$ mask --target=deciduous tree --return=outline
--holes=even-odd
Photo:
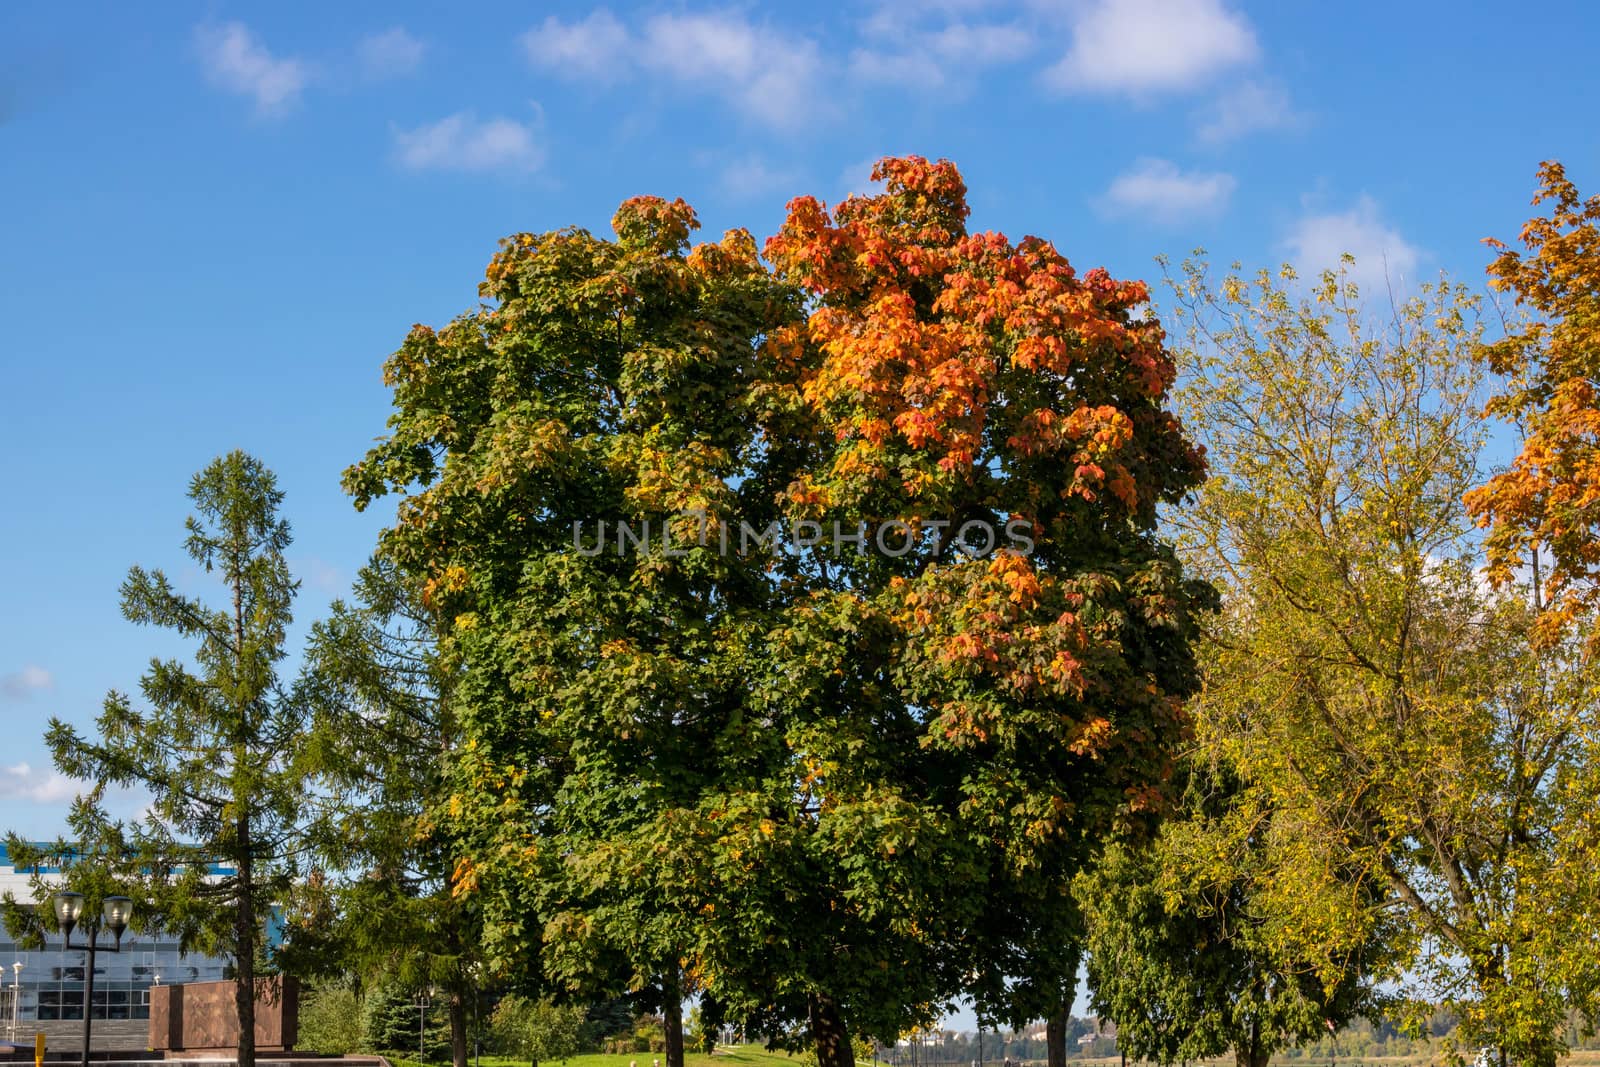
[[[1591,940],[1570,931],[1590,928],[1597,898],[1589,846],[1599,828],[1592,799],[1600,730],[1592,697],[1595,678],[1569,644],[1530,658],[1525,644],[1536,615],[1526,588],[1495,595],[1479,579],[1484,557],[1460,499],[1478,480],[1486,426],[1481,420],[1478,301],[1445,281],[1383,311],[1363,305],[1354,286],[1332,272],[1302,289],[1291,274],[1214,282],[1195,263],[1174,284],[1199,372],[1187,394],[1214,471],[1198,507],[1180,515],[1196,565],[1224,588],[1224,609],[1211,629],[1205,690],[1194,706],[1199,741],[1238,772],[1254,807],[1297,825],[1304,845],[1281,856],[1279,892],[1261,904],[1282,914],[1280,928],[1323,943],[1322,958],[1364,942],[1384,914],[1404,921],[1395,943],[1410,995],[1457,1008],[1466,1040],[1503,1047],[1520,1062],[1552,1063],[1566,1008],[1594,1009],[1596,954]],[[1345,895],[1298,891],[1299,886],[1350,886]]]
[[[1118,1049],[1133,1059],[1167,1064],[1212,1058],[1232,1050],[1239,1067],[1264,1067],[1277,1050],[1312,1040],[1376,1005],[1375,986],[1385,973],[1384,929],[1374,929],[1363,944],[1331,944],[1332,956],[1310,957],[1331,947],[1296,936],[1291,922],[1310,908],[1282,909],[1280,881],[1294,876],[1280,851],[1302,852],[1305,827],[1259,809],[1260,795],[1242,795],[1222,766],[1193,765],[1183,805],[1151,841],[1115,844],[1074,886],[1086,912],[1089,998],[1097,1016],[1115,1021]],[[1325,882],[1295,879],[1293,892],[1330,895],[1320,906],[1335,909],[1364,888],[1353,880]],[[1316,867],[1318,874],[1339,870],[1337,857]]]
[[[512,237],[492,264],[483,291],[494,303],[435,332],[419,326],[387,367],[396,395],[395,436],[347,476],[360,501],[390,486],[426,485],[407,499],[384,551],[423,586],[424,602],[442,614],[441,646],[465,664],[456,706],[470,738],[456,762],[455,796],[442,814],[476,845],[454,872],[454,892],[483,903],[490,960],[517,963],[538,955],[556,992],[591,997],[630,992],[659,1004],[667,1021],[669,1063],[682,1063],[681,998],[732,927],[708,873],[714,860],[741,872],[753,866],[715,822],[730,807],[763,840],[750,804],[722,800],[763,756],[750,739],[748,651],[753,600],[767,595],[767,557],[724,555],[697,544],[696,513],[757,516],[774,508],[761,500],[757,433],[748,412],[755,338],[798,306],[763,272],[748,234],[689,250],[693,213],[683,204],[641,197],[618,210],[615,242],[578,231]],[[623,550],[621,525],[648,541]],[[669,521],[678,548],[663,543]]]
[[[580,1052],[580,1041],[587,1008],[582,1005],[558,1005],[548,1000],[533,1001],[514,995],[503,998],[496,1006],[490,1020],[492,1038],[501,1051],[509,1055],[530,1060],[533,1067],[538,1067],[540,1059],[564,1061]]]
[[[364,1043],[363,1006],[360,997],[349,986],[329,984],[304,996],[299,1006],[297,1048],[327,1055],[346,1056],[360,1051]]]
[[[823,448],[782,492],[788,514],[830,528],[909,529],[906,551],[846,555],[818,567],[806,595],[786,610],[791,623],[831,637],[848,658],[846,636],[879,625],[887,677],[864,673],[843,658],[822,661],[827,678],[801,660],[782,673],[827,695],[804,749],[837,799],[890,780],[930,801],[973,846],[983,891],[963,936],[981,1016],[1015,1025],[1048,1016],[1052,1063],[1065,1059],[1065,1025],[1076,980],[1078,924],[1073,902],[1060,888],[1083,865],[1099,835],[1148,824],[1158,813],[1195,675],[1189,644],[1195,616],[1211,604],[1208,589],[1187,579],[1155,526],[1159,505],[1179,503],[1200,481],[1204,465],[1167,404],[1175,368],[1141,282],[1116,280],[1100,268],[1080,275],[1049,241],[967,231],[966,187],[952,164],[912,158],[883,160],[874,171],[885,192],[846,200],[831,215],[813,198],[798,198],[768,252],[780,276],[814,294],[807,322],[771,338],[772,367],[793,390],[804,433]],[[883,733],[885,696],[920,753],[874,781],[855,778],[849,746]],[[1023,531],[1026,544],[1003,540],[990,553],[972,531]]]
[[[384,551],[422,583],[464,665],[457,701],[467,729],[451,816],[475,844],[455,886],[484,900],[488,944],[509,954],[539,943],[548,978],[566,991],[655,990],[669,1017],[690,982],[755,1031],[814,1042],[823,1067],[850,1064],[853,1033],[891,1039],[961,991],[977,961],[1001,950],[992,885],[1047,914],[1009,937],[1041,1004],[1062,1005],[1074,978],[1060,956],[1035,953],[1070,903],[1032,888],[1074,871],[1093,833],[1155,817],[1193,684],[1192,615],[1208,603],[1155,530],[1157,508],[1196,486],[1202,463],[1165,403],[1174,372],[1140,285],[1077,272],[1046,242],[965,233],[965,188],[950,164],[885,160],[882,195],[848,200],[831,216],[812,199],[797,200],[764,265],[744,232],[691,249],[688,205],[647,198],[622,205],[611,242],[579,230],[510,238],[489,268],[485,306],[437,332],[419,326],[387,366],[396,401],[391,437],[346,475],[360,505],[391,489],[406,492]],[[654,522],[650,543],[619,545],[620,525],[637,534]]]

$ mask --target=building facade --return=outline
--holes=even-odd
[[[149,989],[154,985],[220,980],[225,977],[226,960],[191,953],[184,954],[175,940],[128,931],[122,939],[120,952],[112,953],[102,948],[96,952],[92,1014],[94,1020],[139,1020],[149,1018]],[[4,928],[0,926],[0,982],[5,990],[0,996],[0,1034],[16,1019],[20,1023],[82,1020],[87,952],[62,949],[60,936],[52,936],[44,950],[22,951]],[[4,847],[0,843],[0,895],[8,893],[24,904],[33,899],[28,872],[14,870]],[[48,878],[60,871],[44,868],[40,871]]]

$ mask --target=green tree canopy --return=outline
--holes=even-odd
[[[1079,875],[1074,888],[1086,912],[1090,1003],[1099,1016],[1116,1022],[1118,1049],[1132,1058],[1166,1064],[1211,1058],[1232,1050],[1239,1067],[1264,1067],[1276,1051],[1310,1041],[1378,1005],[1377,982],[1389,976],[1384,928],[1375,928],[1361,945],[1337,944],[1321,959],[1304,953],[1328,952],[1329,946],[1302,938],[1285,925],[1308,908],[1286,914],[1278,905],[1283,880],[1294,878],[1294,868],[1279,857],[1285,847],[1298,854],[1306,846],[1298,839],[1308,828],[1254,806],[1261,798],[1243,793],[1222,766],[1191,765],[1183,806],[1152,841],[1113,844],[1091,870]],[[1294,879],[1292,892],[1325,896],[1322,907],[1337,910],[1354,894],[1372,893],[1352,871],[1342,880]],[[1337,856],[1314,871],[1318,875],[1340,870]]]
[[[386,366],[396,396],[390,436],[346,474],[359,506],[390,490],[404,493],[383,551],[418,583],[463,671],[453,696],[466,734],[446,815],[473,844],[454,886],[482,901],[488,949],[505,960],[536,951],[552,988],[573,996],[627,988],[661,1003],[672,1035],[683,991],[697,987],[757,1032],[815,1042],[824,1067],[850,1063],[852,1032],[892,1039],[968,986],[975,965],[1006,955],[1027,985],[1001,985],[993,1014],[1062,1006],[1076,966],[1048,934],[1071,929],[1072,902],[1045,887],[1075,871],[1094,833],[1155,817],[1193,684],[1192,616],[1209,602],[1155,531],[1156,510],[1197,485],[1202,463],[1164,401],[1175,372],[1137,284],[1077,272],[1046,242],[966,234],[965,190],[952,165],[913,159],[883,162],[884,194],[846,201],[831,218],[814,200],[796,201],[765,265],[745,232],[691,248],[694,213],[682,202],[637,198],[618,210],[612,241],[576,229],[507,239],[481,290],[489,303],[437,331],[418,326]],[[1005,934],[1001,907],[1028,917]]]

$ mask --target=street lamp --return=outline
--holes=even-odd
[[[417,994],[416,1003],[419,1009],[419,1063],[426,1063],[424,1052],[426,1017],[426,1011],[431,1003],[428,989],[423,989]]]
[[[25,966],[21,960],[13,962],[14,980],[12,990],[12,1010],[9,1031],[9,1040],[15,1043],[19,1022],[20,982],[20,975]]]
[[[82,893],[63,891],[53,897],[54,914],[64,939],[64,950],[86,950],[87,956],[83,1002],[83,1020],[82,1067],[88,1067],[90,1061],[94,968],[96,951],[120,952],[120,942],[131,915],[133,901],[126,896],[109,896],[104,898],[102,916],[84,919],[86,899]],[[113,945],[102,948],[97,944],[102,928],[109,930],[114,938]],[[72,931],[82,924],[86,944],[74,945],[71,939]]]

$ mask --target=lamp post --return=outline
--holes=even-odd
[[[9,1040],[15,1043],[19,1022],[20,982],[20,975],[25,966],[20,960],[13,963],[14,980],[12,990],[12,1010],[9,1031]]]
[[[419,1009],[419,1063],[426,1063],[424,1052],[426,1012],[431,1003],[428,989],[424,989],[417,994],[416,1002]]]
[[[55,916],[64,940],[64,949],[87,951],[83,1005],[83,1022],[82,1067],[89,1066],[92,1019],[94,967],[97,951],[120,952],[121,938],[128,924],[133,902],[126,896],[109,896],[104,898],[102,916],[84,919],[86,899],[83,894],[74,892],[59,892],[52,898]],[[102,948],[98,944],[101,929],[109,929],[114,939],[112,945]],[[81,925],[85,935],[85,944],[74,945],[71,939],[72,931]]]

